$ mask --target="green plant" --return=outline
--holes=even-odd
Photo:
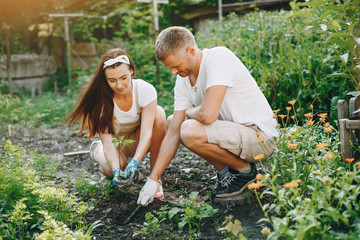
[[[191,192],[188,200],[183,199],[179,202],[181,207],[175,207],[169,210],[168,215],[169,220],[172,221],[172,220],[176,222],[179,230],[183,230],[184,226],[187,225],[190,236],[195,237],[200,237],[201,234],[200,229],[201,225],[201,219],[211,217],[218,211],[210,205],[205,202],[198,204],[196,203],[196,199],[198,195],[198,192]]]
[[[145,227],[141,230],[140,234],[146,235],[150,237],[152,237],[156,236],[157,233],[161,226],[159,222],[159,219],[154,216],[151,212],[147,212],[145,216],[145,221],[144,225]]]
[[[32,164],[29,160],[30,156],[26,155],[26,152],[19,146],[11,144],[11,140],[0,141],[0,170],[2,174],[0,174],[0,235],[6,239],[23,239],[25,236],[30,238],[30,233],[39,233],[45,220],[43,215],[38,212],[46,211],[53,221],[62,223],[60,228],[67,229],[78,229],[79,233],[86,228],[83,216],[89,209],[88,204],[80,201],[76,197],[71,195],[66,191],[52,186],[52,182],[46,181],[46,178],[40,178],[45,174],[40,172],[42,168],[38,168],[36,172],[32,168]]]
[[[52,178],[54,177],[56,168],[60,165],[60,161],[55,159],[52,159],[45,155],[37,152],[32,151],[31,153],[30,151],[30,157],[32,158],[29,165],[39,174],[44,177]]]
[[[268,161],[263,164],[262,168],[265,174],[257,185],[249,185],[249,188],[257,189],[262,185],[266,188],[260,194],[255,189],[255,194],[264,212],[265,217],[261,220],[270,223],[273,229],[268,234],[268,239],[275,239],[282,237],[293,239],[335,239],[339,236],[350,236],[358,232],[357,221],[360,215],[360,169],[356,166],[360,163],[350,163],[355,159],[346,159],[349,163],[343,162],[338,151],[338,137],[337,133],[327,120],[327,114],[318,114],[308,113],[305,117],[308,123],[303,126],[291,125],[289,121],[284,121],[285,125],[280,130],[280,136],[277,140],[278,149]],[[259,200],[265,197],[270,198],[270,202],[264,204]]]
[[[327,77],[338,76],[351,78],[358,90],[360,89],[360,70],[358,67],[360,63],[360,16],[359,1],[354,1],[350,0],[346,1],[334,0],[314,0],[310,1],[302,2],[293,1],[289,3],[294,12],[288,14],[286,18],[297,16],[304,16],[304,22],[308,25],[304,28],[310,31],[310,29],[324,36],[325,43],[330,46],[330,50],[328,56],[324,57],[324,62],[327,62],[331,60],[336,60],[341,62],[344,69],[339,69],[339,71],[344,71],[344,73],[340,72],[336,72]]]

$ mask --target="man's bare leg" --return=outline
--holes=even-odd
[[[182,142],[188,149],[192,151],[206,160],[211,164],[219,171],[223,170],[227,165],[234,169],[241,169],[247,167],[247,162],[215,144],[209,143],[207,137],[204,126],[200,122],[190,119],[185,121],[182,125],[181,130],[181,136]]]

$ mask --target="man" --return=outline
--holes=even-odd
[[[262,161],[271,155],[275,148],[272,138],[278,136],[276,128],[276,120],[272,117],[273,113],[266,99],[257,84],[243,64],[229,49],[222,47],[200,50],[197,46],[193,34],[184,27],[169,27],[161,32],[157,38],[155,46],[156,57],[165,67],[169,67],[172,75],[176,74],[174,113],[169,119],[170,123],[159,152],[157,161],[139,195],[138,204],[146,205],[152,202],[158,187],[157,181],[174,156],[179,146],[180,142],[192,151],[213,165],[218,172],[218,179],[212,191],[212,198],[227,198],[241,194],[248,184],[255,181],[257,173],[254,156],[264,155]]]

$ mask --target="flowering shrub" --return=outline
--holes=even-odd
[[[357,239],[360,234],[360,174],[359,163],[353,159],[342,161],[338,149],[339,144],[337,131],[326,120],[328,114],[307,113],[304,117],[309,120],[302,126],[296,126],[297,117],[295,111],[293,120],[295,124],[290,126],[289,108],[285,117],[278,115],[278,111],[273,115],[281,121],[280,136],[277,140],[278,149],[267,162],[263,163],[264,176],[257,178],[258,183],[250,184],[249,188],[254,190],[265,216],[261,221],[269,222],[273,228],[271,232],[267,231],[267,239],[276,239],[280,237],[287,239],[352,239]],[[263,205],[259,199],[270,196],[271,201]],[[256,191],[261,185],[265,187],[261,194]],[[289,102],[292,106],[296,102]]]

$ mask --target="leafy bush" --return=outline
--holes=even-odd
[[[261,185],[266,187],[260,195],[255,191],[266,218],[260,220],[270,223],[274,229],[268,235],[268,239],[277,239],[283,237],[287,239],[350,239],[359,237],[360,197],[360,162],[353,164],[353,158],[342,161],[338,149],[339,140],[337,133],[327,120],[327,114],[320,114],[306,113],[307,122],[304,126],[292,125],[284,125],[280,130],[280,136],[277,140],[278,149],[262,167],[265,174],[257,184],[249,185],[249,188],[258,189]],[[260,199],[265,197],[268,201],[262,206]]]
[[[354,83],[349,79],[334,75],[327,77],[331,74],[338,73],[342,68],[341,63],[331,59],[324,64],[324,60],[328,55],[328,47],[324,36],[305,31],[305,25],[299,18],[284,19],[289,12],[285,11],[265,12],[261,11],[247,14],[240,18],[234,14],[230,14],[223,22],[220,27],[216,21],[209,21],[206,32],[195,34],[200,48],[208,48],[216,46],[226,46],[235,53],[249,70],[266,96],[273,109],[284,108],[289,100],[294,99],[303,104],[297,106],[297,113],[302,117],[304,113],[310,111],[309,106],[312,102],[316,111],[327,112],[335,106],[338,98],[345,98],[345,94],[354,87]]]
[[[82,230],[86,228],[82,218],[88,208],[86,204],[80,201],[74,196],[70,195],[67,191],[53,187],[51,182],[41,182],[39,176],[43,175],[36,171],[43,171],[43,168],[32,169],[33,164],[22,148],[12,144],[9,140],[1,142],[0,147],[0,183],[0,235],[7,239],[22,239],[31,232],[41,232],[40,229],[48,229],[50,218],[54,221],[53,226],[57,221],[61,226],[65,225],[67,229],[75,227]],[[36,162],[36,158],[44,158],[40,155],[32,154],[31,158]],[[46,212],[46,217],[43,212]]]

